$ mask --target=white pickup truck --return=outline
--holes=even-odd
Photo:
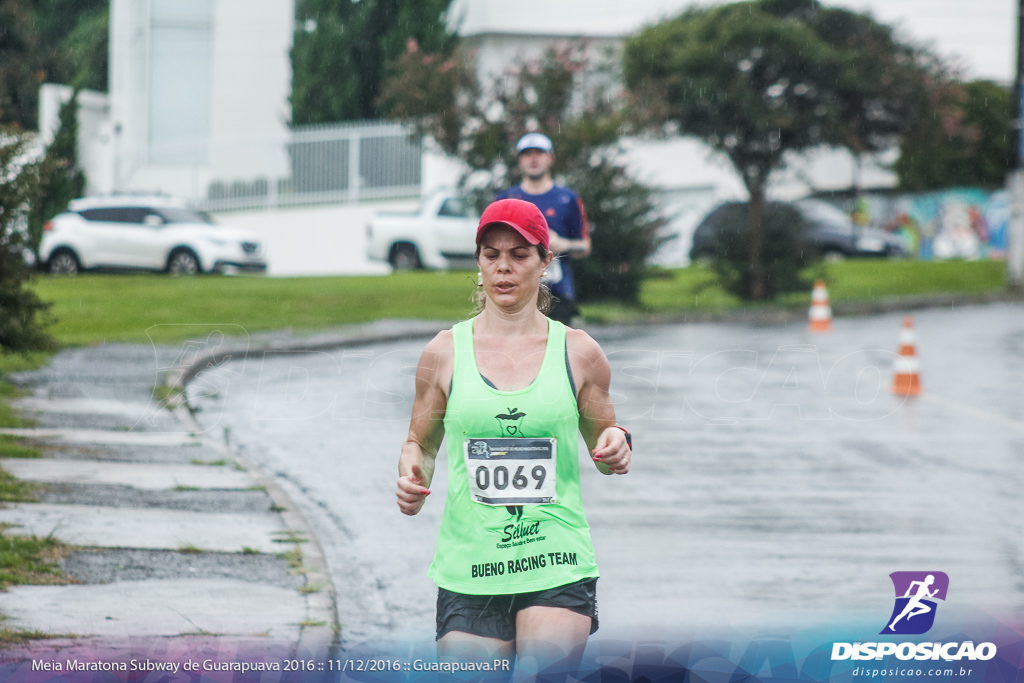
[[[389,262],[396,271],[419,268],[443,269],[472,262],[475,249],[475,235],[479,217],[463,199],[447,189],[430,194],[416,213],[379,213],[367,226],[367,254],[370,259]]]

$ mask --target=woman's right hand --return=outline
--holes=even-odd
[[[397,489],[397,502],[402,513],[410,516],[418,513],[422,507],[426,497],[432,492],[426,488],[426,480],[420,466],[416,464],[412,464],[410,473],[399,477]]]

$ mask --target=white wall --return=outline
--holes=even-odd
[[[799,155],[787,155],[786,165],[773,173],[769,187],[769,194],[774,198],[787,200],[796,199],[816,191],[846,189],[854,185],[864,188],[895,187],[899,179],[889,168],[899,154],[896,149],[877,155],[865,155],[858,170],[853,154],[844,149],[818,148]]]
[[[414,211],[419,205],[418,200],[409,201],[311,207],[245,212],[224,212],[214,215],[218,223],[249,229],[260,235],[267,251],[269,276],[284,277],[326,275],[379,275],[391,273],[390,265],[380,262],[371,262],[366,257],[366,226],[378,211]]]
[[[657,189],[653,194],[653,198],[668,222],[659,235],[668,238],[648,260],[651,264],[669,267],[684,267],[690,264],[689,254],[695,230],[700,221],[719,203],[730,198],[722,195],[721,188],[712,186],[665,189]]]
[[[680,13],[695,2],[691,0],[570,0],[519,0],[513,3],[506,0],[455,0],[449,13],[450,25],[457,27],[464,36],[500,31],[524,34],[564,34],[603,37],[621,37],[635,32],[643,26]]]
[[[632,177],[652,188],[654,199],[668,222],[661,234],[671,237],[650,260],[653,264],[676,267],[688,265],[693,232],[701,219],[720,202],[746,198],[746,191],[740,179],[725,156],[714,151],[698,139],[669,137],[665,138],[627,138],[622,141],[623,159]]]
[[[110,102],[115,153],[114,166],[115,188],[127,189],[131,186],[129,182],[146,158],[148,73],[148,2],[144,0],[112,0],[110,9],[109,76]]]
[[[423,197],[427,197],[435,191],[442,188],[452,188],[456,187],[466,167],[460,161],[441,152],[429,140],[425,140],[421,164],[421,193]]]
[[[112,0],[110,52],[111,116],[117,154],[114,169],[116,190],[159,191],[192,199],[204,198],[210,180],[250,180],[284,175],[288,164],[284,143],[289,132],[291,75],[290,54],[294,20],[294,0],[194,0],[170,5],[163,0]],[[194,122],[183,121],[179,136],[195,128],[196,139],[173,139],[174,131],[163,110],[150,110],[162,101],[188,112],[190,106],[203,108],[190,114]],[[193,43],[202,55],[181,54],[181,68],[191,70],[183,76],[167,66],[176,49],[184,50]],[[193,102],[178,102],[168,92],[189,88],[193,80],[202,90]],[[168,16],[180,11],[182,16],[209,17],[209,23],[191,20],[181,25],[182,36]],[[172,135],[172,149],[154,147],[154,134]],[[161,40],[159,54],[154,55],[154,26]],[[204,25],[209,27],[209,52],[203,38]],[[212,12],[203,14],[204,2],[213,2]],[[154,7],[163,11],[154,17]]]
[[[523,35],[500,33],[489,33],[465,37],[465,49],[472,51],[476,54],[478,78],[484,87],[516,64],[542,57],[550,47],[572,47],[582,44],[586,47],[585,57],[593,65],[600,64],[605,60],[609,51],[615,52],[621,48],[621,40],[613,38],[595,37],[582,38],[574,34],[562,35]]]
[[[290,58],[294,20],[293,0],[216,0],[214,23],[213,87],[211,133],[211,165],[218,179],[251,180],[260,177],[275,178],[288,175],[288,159],[285,147],[291,115],[289,100],[292,76]]]

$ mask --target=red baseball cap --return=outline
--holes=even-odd
[[[517,199],[503,199],[490,204],[481,217],[477,231],[476,242],[479,246],[481,237],[485,229],[491,225],[497,223],[507,225],[515,230],[532,245],[541,244],[547,251],[549,247],[549,230],[546,220],[537,206],[530,202]]]

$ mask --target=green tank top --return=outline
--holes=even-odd
[[[449,475],[447,499],[438,534],[437,550],[428,574],[441,588],[465,594],[494,595],[543,590],[599,576],[580,494],[577,440],[579,416],[565,361],[565,326],[551,320],[542,368],[530,386],[516,391],[500,391],[486,384],[476,365],[471,319],[453,326],[454,359],[453,380],[444,420]],[[506,505],[508,501],[544,500],[553,495],[555,503]],[[496,503],[485,504],[474,497]]]

